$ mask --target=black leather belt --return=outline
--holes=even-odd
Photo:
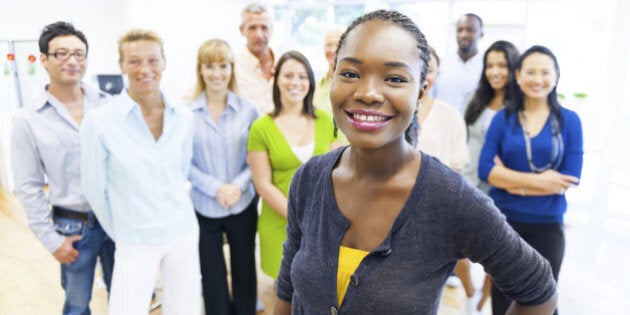
[[[90,216],[92,216],[94,220],[96,218],[88,212],[82,212],[62,207],[52,205],[53,214],[61,218],[71,219],[81,221],[90,221]]]

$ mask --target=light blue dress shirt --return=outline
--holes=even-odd
[[[190,185],[187,181],[192,157],[192,115],[186,107],[172,105],[164,98],[163,131],[159,139],[155,140],[143,117],[140,106],[125,92],[113,98],[111,104],[91,112],[82,123],[80,134],[81,138],[81,161],[82,183],[85,196],[89,201],[102,226],[111,238],[133,244],[148,245],[162,244],[175,239],[197,224],[189,194]]]
[[[255,192],[251,179],[251,172],[246,160],[247,154],[247,143],[250,125],[258,116],[258,110],[252,102],[233,93],[228,91],[226,108],[216,123],[212,118],[206,104],[206,97],[204,92],[190,104],[194,119],[194,146],[190,180],[192,184],[191,197],[196,210],[203,216],[211,218],[221,218],[241,213],[251,202],[255,196]],[[240,200],[233,206],[229,208],[222,207],[216,200],[216,194],[219,188],[226,183],[234,184],[240,188],[242,193]]]
[[[11,135],[11,162],[16,194],[26,212],[28,224],[38,240],[52,253],[63,243],[65,237],[56,232],[52,219],[51,204],[79,211],[90,211],[90,206],[82,193],[80,178],[80,155],[79,126],[62,103],[46,90],[33,103],[19,111],[13,119]],[[85,85],[81,85],[84,94],[83,109],[84,114],[106,103],[110,97],[105,93]],[[48,178],[49,193],[47,197],[43,190]]]

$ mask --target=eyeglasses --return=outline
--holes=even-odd
[[[60,50],[53,53],[48,53],[45,55],[49,56],[53,56],[57,59],[61,61],[65,61],[69,59],[73,55],[77,61],[83,61],[87,58],[87,53],[83,51],[76,51],[72,53],[69,52],[64,50]]]

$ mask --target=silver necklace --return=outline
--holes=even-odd
[[[531,139],[525,126],[526,124],[526,118],[524,112],[518,112],[522,122],[524,140],[525,140],[527,158],[530,170],[535,173],[540,173],[549,169],[558,169],[562,161],[564,150],[563,138],[559,126],[558,120],[555,114],[550,113],[550,121],[552,136],[552,148],[549,162],[545,165],[541,167],[537,167],[534,163],[531,147]]]

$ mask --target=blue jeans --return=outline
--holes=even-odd
[[[63,310],[63,314],[68,315],[90,315],[89,305],[92,295],[95,268],[97,259],[100,256],[104,280],[107,286],[108,293],[110,288],[114,259],[114,253],[115,247],[114,243],[104,231],[91,212],[87,222],[53,216],[55,227],[58,233],[66,236],[75,235],[82,235],[81,239],[73,244],[74,248],[78,250],[79,255],[76,261],[70,264],[65,264],[61,266],[61,284],[66,294],[66,298]]]

